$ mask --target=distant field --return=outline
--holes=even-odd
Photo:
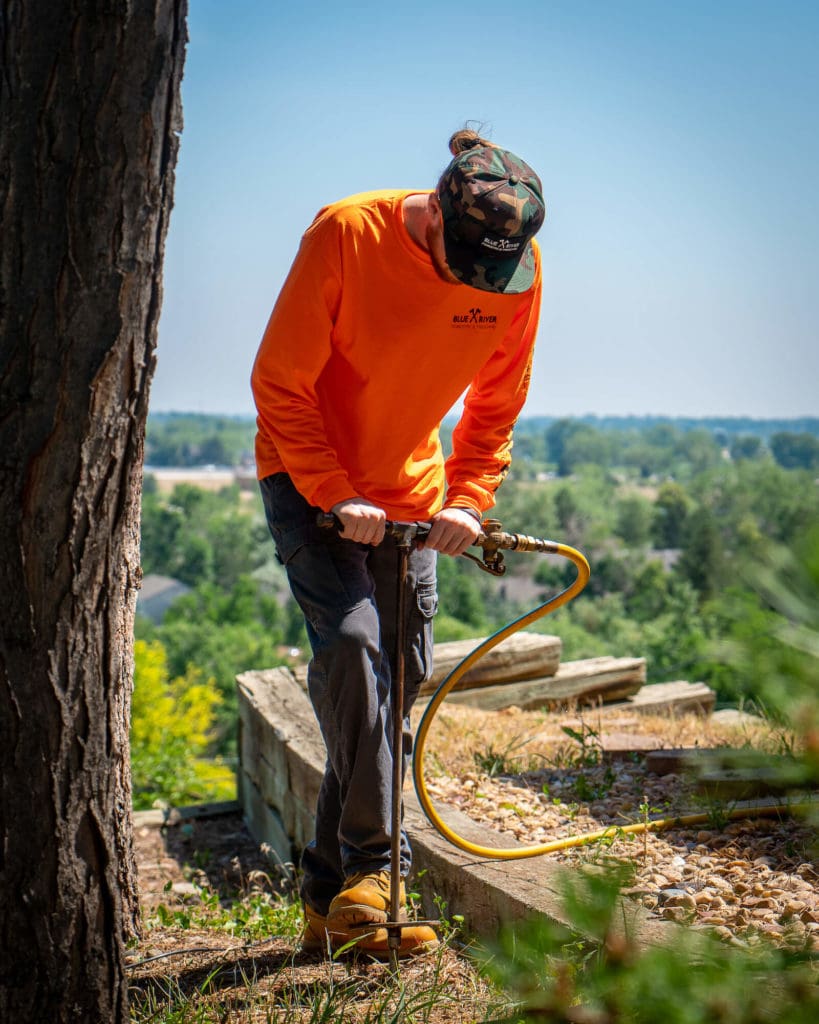
[[[211,491],[217,491],[225,487],[237,484],[243,489],[250,489],[255,486],[255,477],[246,470],[238,470],[228,467],[191,467],[149,467],[145,466],[145,475],[155,478],[159,493],[170,493],[179,484],[187,484]]]

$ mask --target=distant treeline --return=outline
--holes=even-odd
[[[223,416],[219,415],[171,412],[150,414],[147,421],[145,462],[148,467],[240,466],[253,464],[255,419],[247,416]]]
[[[615,467],[622,464],[641,467],[643,476],[665,471],[667,461],[658,457],[658,451],[675,449],[687,454],[698,447],[728,454],[732,459],[770,457],[786,468],[819,469],[819,418],[759,419],[748,417],[720,417],[607,416],[589,415],[566,418],[533,416],[521,418],[516,427],[516,454],[534,469],[553,469],[563,476],[579,463],[588,462]],[[185,413],[155,413],[148,416],[145,464],[150,467],[252,466],[255,422],[252,417]],[[443,444],[448,449],[455,419],[447,419],[442,430]]]
[[[654,415],[602,416],[594,414],[586,414],[581,416],[563,417],[523,417],[518,426],[524,426],[527,431],[545,431],[558,419],[568,419],[591,426],[602,431],[644,431],[659,426],[670,426],[680,431],[706,430],[715,435],[718,440],[722,437],[728,438],[740,435],[751,435],[766,440],[778,433],[807,433],[819,438],[819,417],[806,417],[787,419],[759,419],[748,417],[707,417],[703,418],[673,417]]]

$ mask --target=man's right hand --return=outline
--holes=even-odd
[[[385,534],[386,512],[366,499],[356,496],[337,503],[330,510],[342,524],[341,537],[360,543],[375,545],[381,544]]]

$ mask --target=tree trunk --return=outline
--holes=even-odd
[[[125,939],[136,930],[138,910],[131,830],[128,746],[133,617],[139,578],[139,506],[145,421],[161,300],[161,264],[170,209],[181,119],[179,95],[186,38],[186,0],[0,0],[0,606],[0,1020],[16,1024],[125,1023],[128,1013],[123,957]]]

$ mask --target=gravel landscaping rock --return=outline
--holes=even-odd
[[[629,863],[635,871],[628,893],[656,916],[712,928],[719,936],[747,942],[762,934],[783,945],[809,945],[819,951],[819,867],[816,856],[816,830],[805,819],[787,816],[728,821],[731,803],[708,802],[696,793],[692,778],[679,774],[655,775],[644,771],[641,754],[623,758],[622,723],[608,722],[618,733],[618,758],[606,757],[591,715],[586,719],[509,709],[506,715],[459,708],[456,716],[443,710],[427,744],[435,753],[426,775],[429,792],[444,818],[447,804],[490,826],[512,845],[531,845],[611,827],[611,836],[600,842],[548,855],[568,865],[599,862],[610,856]],[[703,746],[743,746],[750,741],[762,746],[776,742],[776,732],[758,721],[750,727],[745,719],[713,724],[694,715],[676,719],[650,719],[631,725],[638,735],[640,727],[672,748],[696,742]],[[684,813],[706,813],[705,824],[628,837],[617,829],[649,818],[672,817]],[[567,723],[580,742],[562,730]]]

